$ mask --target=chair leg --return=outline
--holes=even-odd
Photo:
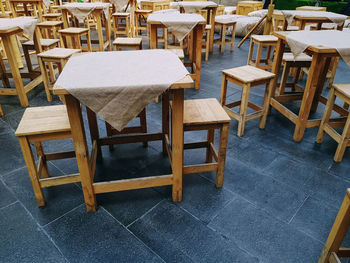
[[[214,134],[215,130],[213,129],[208,129],[207,138],[207,143],[208,143],[206,151],[206,163],[211,163],[212,161],[212,154],[210,144],[213,143],[214,143]]]
[[[220,140],[219,144],[218,163],[218,168],[216,176],[216,187],[220,188],[223,186],[224,174],[225,164],[227,148],[228,138],[229,128],[229,124],[224,124],[220,130]]]
[[[242,88],[242,92],[240,110],[239,115],[239,122],[237,135],[241,137],[242,136],[244,135],[244,131],[245,127],[246,117],[248,105],[249,95],[250,89],[250,85],[248,84],[249,85],[244,85]]]
[[[44,151],[43,146],[41,142],[36,142],[35,144],[36,152],[39,159],[41,156],[42,165],[42,169],[41,174],[38,174],[38,176],[42,176],[44,178],[48,178],[50,177],[48,168],[47,163],[46,157]]]
[[[339,143],[334,157],[334,161],[337,162],[341,162],[343,158],[345,150],[348,145],[350,134],[350,114],[349,112],[347,120],[344,127],[340,142]]]

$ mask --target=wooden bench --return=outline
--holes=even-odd
[[[115,51],[119,51],[125,48],[140,50],[142,49],[142,38],[138,37],[139,38],[123,38],[117,37],[113,42],[113,46]]]
[[[75,151],[71,151],[50,153],[45,153],[43,147],[42,142],[45,141],[72,138],[71,129],[65,105],[56,105],[58,106],[32,107],[26,109],[15,133],[19,140],[23,155],[28,171],[29,176],[33,187],[34,194],[36,198],[38,206],[45,206],[45,199],[42,189],[48,187],[65,184],[80,182],[80,174],[75,174],[54,177],[50,177],[47,162],[49,161],[67,158],[75,158]],[[29,143],[34,143],[36,149],[36,153],[38,157],[38,163],[36,166],[32,149]]]
[[[60,35],[61,43],[61,47],[69,48],[74,49],[82,49],[80,50],[91,52],[92,50],[90,34],[90,30],[86,28],[69,27],[58,31]],[[86,36],[87,40],[87,49],[82,47],[82,43],[81,38],[82,36]]]
[[[250,47],[248,57],[248,65],[252,65],[259,68],[264,69],[271,69],[272,67],[272,62],[271,57],[273,49],[276,46],[278,38],[274,36],[270,35],[253,35],[251,36]],[[263,47],[267,47],[267,51],[266,58],[262,60],[262,53]],[[258,48],[257,47],[257,52],[256,59],[253,59],[254,44],[257,44]]]
[[[332,137],[338,144],[338,146],[334,158],[334,162],[341,162],[343,158],[346,148],[350,146],[350,112],[343,122],[331,122],[330,119],[335,103],[336,98],[343,100],[347,109],[350,102],[350,84],[334,84],[331,89],[324,113],[317,136],[316,143],[322,143],[325,133]],[[343,128],[342,134],[339,134],[334,128]]]
[[[268,88],[270,83],[276,75],[266,71],[252,66],[246,65],[248,66],[243,66],[225,70],[222,71],[221,103],[221,104],[229,115],[238,121],[238,129],[237,136],[243,136],[245,126],[245,122],[256,118],[261,117],[260,128],[264,128],[263,122],[265,123],[264,119],[266,120],[268,112],[269,104],[269,99],[267,95],[269,93]],[[253,102],[249,102],[249,96],[250,88],[254,86],[262,85],[266,83],[265,95],[263,105],[262,107],[252,103]],[[242,91],[241,100],[226,104],[227,84],[228,80],[233,83],[242,87]],[[232,108],[240,106],[239,114],[231,110]],[[248,107],[254,110],[255,112],[247,115],[247,109]]]

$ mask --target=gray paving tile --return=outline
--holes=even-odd
[[[55,243],[59,246],[64,256],[71,262],[137,262],[163,262],[162,260],[103,209],[101,207],[96,213],[87,213],[83,205],[44,227],[47,232]]]
[[[186,212],[175,205],[166,201],[164,201],[143,217],[135,222],[129,228],[132,232],[157,253],[167,262],[257,262],[259,261],[242,250],[233,243],[228,241],[214,231],[208,228]]]
[[[5,186],[1,180],[0,181],[0,209],[10,204],[15,202],[17,200],[11,191]]]

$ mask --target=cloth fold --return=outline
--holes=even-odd
[[[291,50],[295,57],[303,52],[310,46],[320,46],[337,49],[337,50],[346,63],[350,66],[350,35],[349,33],[337,30],[325,30],[323,31],[294,31],[287,34],[286,40],[291,49]]]
[[[158,50],[153,50],[129,51],[107,52],[97,52],[84,54],[70,58],[54,85],[65,89],[80,101],[100,116],[111,125],[119,131],[120,131],[134,118],[138,115],[141,110],[169,88],[174,83],[180,80],[189,74],[187,70],[177,56],[168,50]]]
[[[314,17],[325,17],[327,18],[338,25],[338,26],[342,26],[347,18],[347,16],[331,12],[321,11],[313,11],[293,10],[281,10],[281,11],[285,17],[288,24],[291,24],[295,16]]]
[[[106,19],[108,19],[109,11],[109,3],[95,2],[91,3],[69,3],[63,6],[71,13],[71,14],[77,18],[80,23],[83,23],[84,21],[93,10],[97,8],[102,8]]]
[[[34,31],[37,23],[38,23],[38,19],[31,17],[19,17],[17,18],[0,18],[0,30],[4,30],[16,27],[20,27],[23,31],[30,39],[31,40],[33,40]]]
[[[160,22],[168,28],[176,37],[179,41],[182,41],[193,29],[197,24],[201,22],[205,22],[205,20],[201,15],[197,14],[190,14],[168,13],[157,13],[155,14],[150,14],[148,17],[147,21],[150,22]]]

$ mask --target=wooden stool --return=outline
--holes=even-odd
[[[38,55],[38,62],[42,73],[45,90],[47,97],[47,101],[52,101],[52,96],[50,92],[52,89],[55,82],[55,76],[49,76],[51,77],[51,81],[50,81],[48,73],[46,69],[46,67],[45,63],[56,63],[58,66],[59,73],[61,73],[65,65],[68,60],[73,54],[81,52],[81,50],[79,49],[54,48],[39,54]]]
[[[167,49],[172,52],[176,55],[177,55],[180,60],[184,63],[184,53],[183,49],[177,49],[173,48],[175,49]]]
[[[278,94],[279,95],[285,94],[285,88],[291,88],[292,92],[296,91],[294,90],[303,91],[302,88],[297,85],[297,83],[299,79],[300,73],[303,67],[310,67],[312,59],[311,57],[303,53],[302,53],[296,57],[291,53],[284,53],[283,55],[282,62],[283,70],[279,87]],[[289,83],[287,83],[287,81],[290,71],[291,68],[296,68],[295,74],[293,82]]]
[[[43,14],[43,19],[46,21],[61,21],[62,19],[62,14],[60,13],[46,13],[48,14]]]
[[[37,24],[37,25],[44,39],[45,38],[49,39],[51,38],[58,39],[58,35],[57,32],[58,30],[63,29],[63,22],[61,21],[46,21],[42,22]]]
[[[248,57],[248,65],[252,65],[259,68],[264,69],[271,69],[272,65],[271,55],[272,53],[272,49],[276,46],[278,38],[274,36],[270,35],[253,35],[251,36],[250,47]],[[261,59],[262,53],[262,51],[263,47],[267,47],[267,54],[265,59]],[[253,56],[254,44],[257,44],[258,46],[257,52],[256,59],[253,59]],[[260,64],[262,63],[266,64],[264,65]]]
[[[341,162],[343,158],[344,153],[346,149],[346,147],[350,146],[350,112],[348,115],[346,120],[345,125],[339,122],[335,123],[330,123],[330,118],[334,105],[336,97],[344,101],[345,105],[350,105],[350,84],[334,84],[331,89],[322,120],[320,126],[317,136],[316,142],[321,144],[324,138],[324,134],[326,133],[332,137],[338,144],[338,146],[334,158],[334,162]],[[343,133],[339,134],[334,128],[341,128],[340,125],[344,126],[343,127]]]
[[[203,43],[204,49],[202,49],[202,53],[204,50],[205,54],[205,61],[207,61],[209,56],[210,37],[211,35],[211,25],[208,25],[208,23],[205,27],[204,31],[205,33],[205,37],[203,37],[204,42]]]
[[[130,13],[121,13],[117,12],[112,14],[113,20],[113,26],[114,36],[115,40],[119,35],[126,35],[128,38],[130,35]],[[119,21],[122,20],[125,19],[125,24],[123,24]]]
[[[243,66],[225,70],[223,70],[222,80],[221,95],[221,104],[229,115],[239,122],[237,136],[243,136],[245,126],[245,122],[256,118],[261,117],[260,124],[260,128],[264,128],[268,112],[269,105],[268,90],[269,85],[275,76],[275,74],[271,73],[255,67],[247,65],[248,66]],[[261,107],[249,101],[249,97],[250,87],[266,84],[265,96],[263,106]],[[233,82],[233,83],[242,87],[242,91],[241,100],[227,104],[226,101],[227,85],[227,81]],[[240,106],[239,114],[238,114],[230,109],[236,107],[235,106]],[[255,112],[247,115],[247,109],[248,107],[256,111]]]
[[[85,28],[81,28],[72,27],[60,30],[59,31],[60,36],[61,40],[61,46],[67,48],[80,49],[86,52],[86,48],[85,51],[82,47],[82,44],[81,37],[85,35],[86,35],[87,41],[87,51],[90,52],[92,51],[90,33],[89,29]]]
[[[347,189],[345,197],[340,208],[329,235],[325,245],[318,261],[318,263],[338,263],[342,262],[338,259],[341,257],[350,257],[349,248],[342,248],[341,245],[347,233],[350,223],[350,189]]]
[[[15,133],[19,140],[23,155],[28,171],[33,188],[34,194],[36,198],[38,206],[45,206],[45,199],[41,188],[71,183],[80,182],[80,174],[68,175],[56,177],[50,177],[47,162],[48,161],[75,157],[75,151],[57,153],[45,153],[43,147],[42,142],[45,141],[72,138],[70,123],[68,117],[66,107],[63,105],[56,105],[58,106],[32,107],[26,109]],[[35,161],[30,143],[34,143],[36,149],[36,153],[38,157],[38,165],[36,166]]]
[[[200,173],[203,172],[216,171],[216,187],[222,187],[223,185],[224,174],[229,125],[231,120],[230,118],[217,100],[213,98],[208,99],[184,100],[184,131],[192,131],[207,130],[207,141],[184,143],[184,149],[206,148],[206,164],[185,165],[183,169],[184,174]],[[220,129],[220,139],[218,153],[214,146],[214,135],[215,129]],[[214,157],[215,162],[212,161]]]
[[[219,21],[215,21],[215,26],[220,26],[220,29],[221,35],[219,39],[215,39],[214,42],[214,43],[219,45],[221,49],[221,53],[224,53],[225,45],[230,44],[231,46],[230,51],[233,51],[234,49],[235,36],[236,26],[236,22],[229,22]],[[231,39],[226,38],[226,34],[227,30],[231,27],[232,27],[232,30]]]
[[[2,109],[2,106],[0,104],[0,116],[4,116],[4,113]]]
[[[113,42],[113,46],[115,51],[119,51],[125,48],[140,50],[142,49],[142,38],[123,38],[117,37]]]
[[[109,123],[105,122],[107,135],[108,137],[115,135],[125,134],[142,133],[147,133],[147,126],[146,113],[146,109],[143,109],[139,114],[137,117],[138,119],[139,117],[140,125],[138,126],[125,127],[122,131],[119,131],[113,128]],[[143,144],[146,148],[148,146],[148,142],[143,142]],[[111,143],[109,146],[110,151],[111,150],[113,150],[113,146]]]
[[[147,31],[147,25],[145,26],[142,25],[142,19],[147,20],[148,15],[152,13],[152,10],[135,10],[135,26],[136,36],[140,35],[139,34],[140,31],[142,36],[142,31]]]

